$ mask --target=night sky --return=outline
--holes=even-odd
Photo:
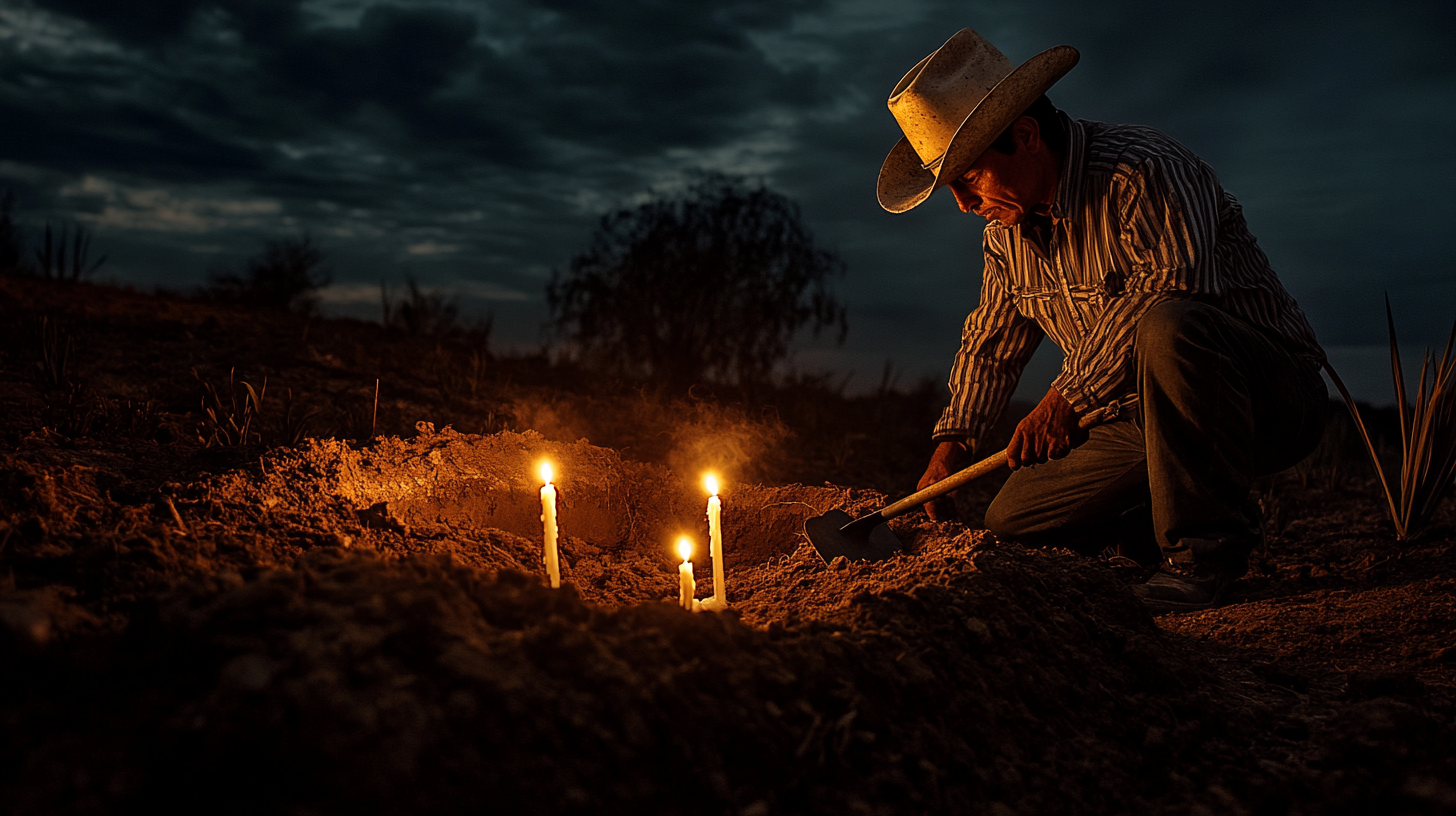
[[[802,370],[853,373],[850,389],[872,387],[888,358],[906,383],[928,374],[942,381],[979,288],[981,219],[959,213],[946,190],[907,215],[886,214],[875,202],[875,175],[899,133],[884,101],[902,74],[962,26],[976,27],[1017,64],[1053,44],[1075,45],[1082,61],[1050,94],[1073,117],[1160,127],[1207,159],[1244,206],[1249,224],[1358,397],[1390,401],[1382,294],[1389,292],[1408,353],[1443,342],[1456,314],[1456,276],[1449,250],[1456,214],[1456,2],[998,2],[661,0],[657,2],[272,0],[0,0],[0,186],[16,192],[18,218],[29,227],[71,219],[94,229],[94,251],[111,255],[99,277],[145,287],[192,288],[257,252],[266,239],[309,231],[330,257],[335,284],[323,294],[329,312],[377,318],[380,281],[399,287],[406,275],[460,298],[465,314],[495,313],[497,348],[535,349],[541,341],[544,283],[587,243],[600,214],[680,183],[695,167],[750,174],[799,202],[816,239],[848,262],[836,290],[849,307],[850,334],[842,350],[802,342],[792,364]],[[1046,343],[1018,393],[1043,394],[1057,361]]]

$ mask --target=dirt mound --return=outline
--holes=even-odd
[[[513,571],[491,577],[438,556],[388,560],[361,554],[321,552],[254,579],[201,582],[138,620],[100,665],[49,666],[28,661],[8,692],[31,700],[48,697],[45,687],[94,688],[80,709],[32,708],[7,725],[38,740],[23,754],[18,812],[74,811],[93,804],[249,811],[323,806],[389,812],[727,810],[807,811],[965,809],[1001,800],[1029,810],[1123,810],[1159,793],[1160,770],[1126,747],[1165,739],[1171,760],[1206,733],[1248,735],[1255,729],[1248,712],[1209,711],[1207,675],[1167,664],[1150,623],[1130,599],[1100,592],[1101,581],[1053,557],[973,552],[969,536],[946,542],[933,561],[905,563],[814,621],[749,627],[732,615],[697,614],[655,601],[607,611]],[[1053,605],[1075,597],[1083,603],[1074,613]],[[79,766],[94,774],[82,785],[69,774]],[[1180,722],[1179,711],[1198,710],[1199,722]],[[822,571],[819,581],[846,583],[834,572]]]
[[[895,522],[913,553],[875,565],[823,564],[798,533],[804,518],[835,506],[856,513],[881,504],[882,495],[833,487],[725,485],[729,613],[689,614],[662,600],[676,593],[676,563],[667,546],[679,530],[706,538],[699,480],[582,443],[557,444],[531,433],[476,437],[425,428],[416,440],[384,439],[365,449],[326,440],[260,457],[193,463],[194,477],[160,484],[77,466],[79,453],[41,444],[5,457],[8,564],[45,585],[0,590],[2,760],[0,792],[15,813],[134,811],[141,807],[229,812],[712,812],[735,813],[1112,812],[1337,810],[1336,803],[1436,810],[1451,804],[1452,706],[1409,676],[1368,677],[1339,685],[1273,665],[1233,661],[1164,632],[1103,567],[1070,554],[1001,547],[955,525]],[[542,585],[535,462],[545,456],[558,466],[567,586],[553,591]],[[138,497],[131,505],[107,501],[112,492]]]

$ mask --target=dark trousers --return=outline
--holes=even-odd
[[[1015,470],[986,513],[986,527],[999,537],[1033,546],[1062,545],[1091,555],[1113,544],[1144,564],[1196,542],[1200,556],[1241,564],[1258,538],[1258,518],[1248,510],[1253,478],[1290,467],[1312,452],[1323,432],[1328,408],[1327,392],[1317,368],[1285,351],[1247,323],[1212,306],[1191,301],[1167,301],[1148,310],[1137,327],[1136,360],[1140,409],[1135,416],[1092,428],[1088,440],[1064,458]]]

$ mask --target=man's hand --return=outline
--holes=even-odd
[[[1025,465],[1063,458],[1075,447],[1087,440],[1087,433],[1078,426],[1078,418],[1071,406],[1053,387],[1032,412],[1019,423],[1007,448],[1008,464],[1013,471]]]
[[[938,445],[924,474],[917,485],[917,490],[927,487],[962,469],[969,453],[965,444],[958,441],[944,441]],[[931,519],[937,521],[950,521],[956,518],[955,506],[951,497],[946,495],[926,503],[924,508]]]

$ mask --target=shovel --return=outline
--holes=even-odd
[[[842,510],[833,510],[806,520],[804,526],[805,533],[823,560],[827,563],[840,556],[856,561],[879,561],[887,559],[903,550],[903,545],[884,523],[1006,465],[1009,457],[1003,450],[875,512],[855,520]],[[1084,414],[1078,425],[1085,431],[1099,422]]]

